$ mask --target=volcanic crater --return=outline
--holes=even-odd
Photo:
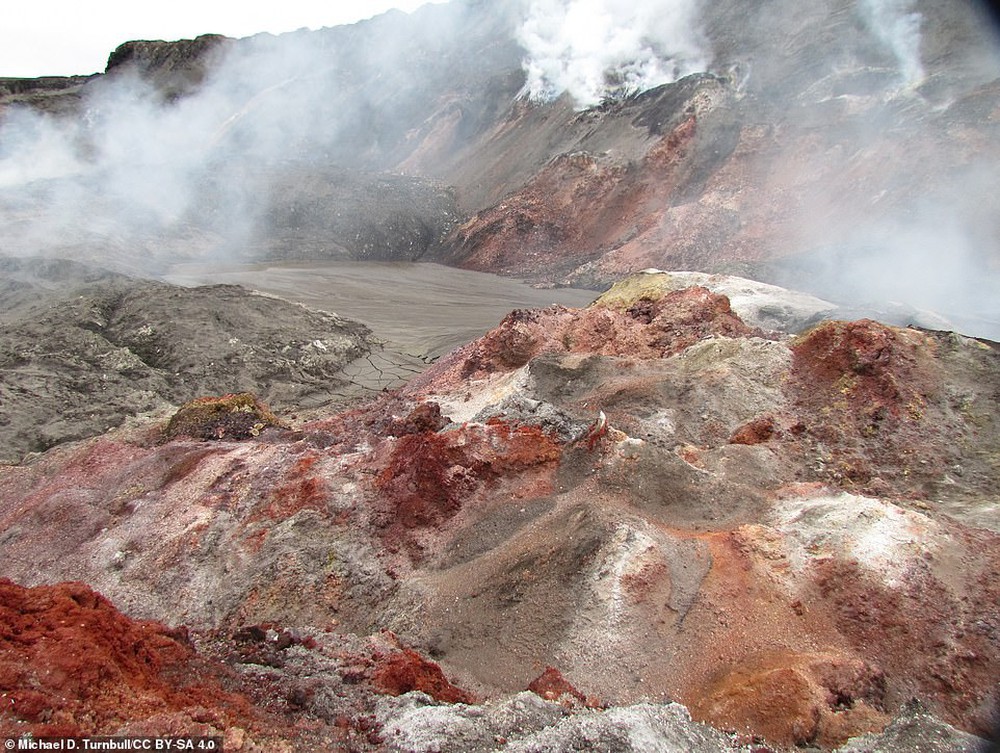
[[[219,735],[228,751],[968,751],[986,745],[1000,700],[1000,533],[996,481],[1000,476],[996,210],[984,197],[996,195],[998,56],[986,17],[970,4],[913,2],[919,66],[889,41],[871,4],[824,0],[806,11],[783,0],[714,3],[698,15],[706,69],[630,91],[624,69],[599,104],[531,95],[533,39],[522,15],[574,4],[451,2],[347,26],[271,37],[126,42],[99,76],[0,81],[0,735],[12,738],[95,735]]]

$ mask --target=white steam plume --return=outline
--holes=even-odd
[[[264,243],[271,222],[272,186],[280,176],[321,174],[329,183],[327,168],[363,163],[365,150],[379,148],[371,131],[395,125],[376,116],[391,112],[385,92],[418,92],[422,74],[436,58],[425,55],[422,69],[411,60],[433,40],[454,38],[450,23],[462,23],[461,7],[453,11],[446,5],[431,5],[411,15],[396,12],[350,27],[231,41],[211,50],[204,81],[182,96],[165,97],[161,88],[123,65],[85,87],[78,117],[64,118],[13,105],[0,112],[0,255],[70,255],[143,272],[155,269],[155,261],[257,253],[250,243]],[[331,240],[324,248],[339,254],[337,244]],[[368,32],[381,44],[365,45]]]
[[[922,17],[920,13],[913,10],[914,0],[859,0],[859,6],[872,31],[889,49],[896,59],[903,85],[908,88],[918,84],[924,79],[924,71],[921,59],[921,31]]]
[[[520,40],[529,54],[524,64],[527,75],[525,91],[530,98],[548,100],[567,92],[581,109],[598,105],[605,97],[642,91],[706,68],[709,56],[698,26],[697,0],[531,0],[526,19],[520,29]]]

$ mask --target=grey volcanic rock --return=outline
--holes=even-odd
[[[545,753],[551,751],[604,750],[625,753],[717,753],[740,750],[733,738],[708,726],[693,722],[686,709],[678,704],[639,704],[605,710],[575,709],[571,711],[558,703],[543,700],[532,693],[525,692],[485,706],[440,705],[424,694],[414,693],[380,702],[378,711],[388,752],[397,753],[490,753],[501,750],[522,753]]]
[[[40,451],[64,441],[97,435],[137,414],[156,410],[201,396],[246,391],[253,392],[277,409],[311,410],[341,404],[381,388],[368,367],[349,378],[344,369],[381,348],[364,325],[232,286],[188,288],[137,280],[72,263],[46,262],[34,263],[4,259],[5,288],[0,299],[4,312],[0,325],[0,440],[4,462],[17,462],[27,452]]]
[[[506,750],[521,753],[549,753],[554,751],[603,750],[625,753],[723,753],[727,751],[760,752],[772,750],[763,746],[737,742],[737,738],[692,720],[686,708],[676,703],[655,704],[645,703],[599,710],[570,708],[526,692],[481,706],[438,704],[425,694],[416,692],[380,701],[377,710],[388,752],[399,753],[492,753]],[[925,712],[917,705],[905,708],[883,732],[859,737],[836,749],[840,753],[986,753],[987,741],[956,729]]]
[[[983,739],[954,728],[933,717],[916,702],[903,708],[893,721],[882,733],[868,735],[854,739],[838,749],[839,753],[901,753],[905,751],[919,751],[923,753],[989,753],[989,742]]]
[[[444,185],[417,178],[385,173],[373,174],[355,170],[321,170],[304,166],[254,175],[240,188],[247,193],[259,192],[268,197],[268,208],[250,232],[242,253],[250,258],[294,260],[416,261],[434,254],[443,236],[459,218],[453,195]],[[221,191],[207,196],[209,206],[226,193]]]

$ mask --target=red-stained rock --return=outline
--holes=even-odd
[[[766,442],[773,438],[779,432],[774,416],[766,415],[754,419],[735,430],[729,439],[729,443],[734,444],[754,445]]]
[[[386,425],[384,431],[385,435],[401,437],[405,435],[432,432],[437,432],[449,424],[448,418],[442,416],[440,406],[433,402],[421,402],[403,418],[393,417]]]
[[[407,538],[414,529],[439,526],[454,515],[471,493],[481,485],[500,478],[516,481],[519,474],[535,469],[552,469],[561,455],[560,444],[537,426],[511,426],[502,422],[493,422],[485,426],[471,425],[451,432],[407,434],[395,440],[375,483],[385,507],[381,525],[393,535]]]
[[[874,419],[877,412],[883,418],[916,418],[926,401],[922,389],[928,380],[925,362],[933,353],[933,342],[920,333],[898,329],[869,320],[851,322],[829,321],[817,326],[801,337],[793,345],[794,373],[818,400],[841,398],[866,409],[866,414]]]
[[[117,611],[107,599],[79,582],[26,589],[8,580],[0,580],[0,721],[0,730],[7,734],[110,734],[127,721],[145,718],[153,714],[182,712],[201,705],[218,709],[218,720],[251,717],[250,705],[242,697],[223,691],[214,680],[192,677],[188,672],[196,654],[181,631],[171,630],[157,622],[134,622]]]
[[[326,483],[322,478],[317,476],[313,468],[318,458],[315,454],[308,454],[297,461],[286,475],[284,482],[274,490],[266,507],[249,520],[281,521],[302,510],[312,510],[322,513],[326,511],[326,504],[329,494]]]
[[[565,696],[569,696],[582,703],[586,702],[586,697],[568,681],[564,677],[558,669],[550,666],[545,669],[543,673],[529,683],[527,689],[546,700],[556,701]]]
[[[710,153],[712,161],[723,160],[736,143],[716,128],[700,129],[700,117],[707,104],[724,96],[718,83],[707,78],[691,79],[669,92],[663,90],[657,116],[650,116],[652,97],[647,103],[629,102],[605,114],[613,120],[624,117],[640,128],[629,131],[642,139],[619,154],[590,152],[578,148],[588,138],[577,130],[585,121],[575,119],[557,126],[570,140],[541,166],[534,167],[526,183],[518,170],[520,180],[505,185],[502,201],[479,211],[445,237],[443,258],[460,266],[511,275],[556,278],[575,269],[586,274],[603,265],[615,250],[638,238],[643,243],[647,263],[628,264],[628,271],[660,265],[684,246],[686,263],[676,268],[695,268],[709,259],[739,257],[740,247],[713,238],[723,232],[726,238],[736,230],[724,219],[714,232],[703,226],[720,224],[720,217],[729,214],[714,207],[688,223],[700,229],[695,241],[668,219],[693,204],[688,198],[681,199],[679,190],[692,175],[692,163]],[[516,166],[533,150],[519,150],[502,161]],[[603,279],[620,275],[620,267]],[[480,170],[475,181],[482,183],[484,174]]]
[[[559,268],[570,269],[594,256],[594,250],[604,236],[621,221],[620,212],[612,208],[643,199],[645,191],[632,185],[626,179],[632,173],[620,165],[599,165],[592,155],[564,154],[553,159],[525,186],[507,196],[501,204],[484,209],[450,233],[446,241],[448,258],[467,268],[521,274],[526,271],[525,258],[532,258],[531,273],[543,268]]]
[[[456,703],[472,703],[476,701],[472,695],[452,684],[446,677],[438,664],[422,656],[412,649],[401,649],[377,657],[372,679],[375,689],[386,694],[396,696],[413,691],[425,692],[439,702]]]

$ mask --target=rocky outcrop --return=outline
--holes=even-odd
[[[245,439],[258,436],[267,428],[287,428],[271,411],[250,393],[241,393],[222,396],[197,398],[184,404],[171,418],[165,430],[166,437],[172,439],[180,437],[207,439]]]
[[[118,77],[134,75],[151,84],[164,99],[169,100],[195,91],[221,62],[235,40],[216,34],[206,34],[193,39],[173,41],[151,40],[128,41],[120,45],[109,55],[105,72],[111,83]],[[107,85],[109,81],[101,81],[98,86]]]
[[[973,734],[987,734],[1000,653],[996,640],[997,529],[990,507],[1000,429],[993,417],[1000,363],[994,346],[955,335],[898,329],[868,321],[826,322],[795,336],[748,327],[734,314],[727,299],[698,286],[648,297],[642,278],[607,299],[581,311],[561,308],[516,313],[488,335],[443,359],[400,391],[315,422],[240,439],[150,441],[151,425],[128,427],[0,471],[2,574],[27,585],[83,579],[134,618],[166,620],[205,637],[265,625],[249,653],[284,683],[305,683],[308,651],[289,648],[304,633],[337,643],[387,628],[400,637],[391,662],[352,660],[360,684],[403,696],[363,723],[367,707],[300,687],[301,708],[334,719],[339,703],[352,708],[350,729],[379,730],[388,749],[417,750],[447,726],[449,744],[503,736],[527,749],[638,726],[657,736],[700,735],[717,749],[762,737],[774,748],[808,744],[833,749],[855,736],[878,734],[909,699],[917,696],[934,716]],[[561,694],[561,703],[624,706],[605,713],[516,701],[534,720],[517,735],[502,723],[508,713],[435,705],[406,691],[432,692],[445,701],[468,700],[501,697],[528,688]],[[685,712],[648,699],[683,702],[695,720],[738,735],[733,739],[686,721]],[[544,667],[558,667],[561,681],[540,679]],[[443,675],[403,647],[439,662]]]
[[[26,453],[41,451],[62,442],[97,435],[135,415],[163,410],[198,397],[252,390],[277,409],[316,410],[376,392],[399,377],[393,368],[393,359],[363,325],[233,286],[186,288],[132,279],[76,263],[2,260],[8,278],[2,296],[4,312],[0,332],[0,384],[4,420],[0,428],[4,462],[18,462]],[[410,373],[412,366],[400,360],[401,373]],[[370,363],[372,352],[380,358],[380,369]]]

